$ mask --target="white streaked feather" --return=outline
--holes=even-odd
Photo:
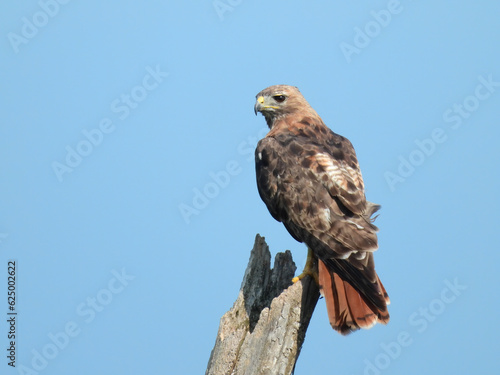
[[[367,252],[363,251],[358,251],[353,253],[355,257],[357,260],[361,260],[365,259]]]
[[[318,162],[325,170],[327,174],[330,178],[335,184],[343,189],[346,189],[346,179],[353,181],[357,186],[359,182],[357,176],[357,172],[352,168],[348,166],[341,162],[334,162],[330,155],[322,153],[318,153],[314,156]]]
[[[355,252],[353,251],[348,251],[348,252],[340,254],[338,254],[337,258],[340,259],[345,259],[349,258],[349,256],[353,253]]]
[[[331,224],[331,212],[329,208],[326,208],[322,210],[322,216],[324,220],[325,221]]]
[[[362,229],[360,230],[364,229],[364,227],[359,225],[351,220],[347,220],[345,221],[351,224],[354,224],[357,228],[358,229]]]

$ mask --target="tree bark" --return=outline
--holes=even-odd
[[[307,328],[319,296],[318,286],[309,275],[293,285],[291,281],[296,269],[290,250],[276,255],[273,269],[270,268],[271,254],[264,238],[257,234],[238,297],[233,306],[221,319],[216,341],[209,360],[206,375],[287,375],[292,374],[304,340]]]

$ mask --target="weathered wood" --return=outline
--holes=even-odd
[[[209,360],[206,375],[287,375],[292,374],[303,343],[308,325],[319,296],[319,290],[313,279],[308,276],[293,285],[291,281],[296,269],[290,251],[276,254],[273,270],[270,267],[271,255],[264,238],[257,234],[238,297],[233,306],[221,319],[216,341]]]

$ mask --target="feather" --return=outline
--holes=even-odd
[[[330,323],[333,329],[344,335],[348,334],[361,328],[368,329],[377,323],[387,324],[389,320],[389,315],[386,309],[380,309],[367,302],[358,291],[347,282],[343,280],[337,273],[330,271],[323,261],[319,261],[318,266],[318,272],[320,288],[321,292],[324,297]],[[380,282],[381,289],[385,290]]]

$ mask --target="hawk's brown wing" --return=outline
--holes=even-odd
[[[268,136],[259,142],[256,151],[256,168],[259,193],[274,218],[282,222],[294,238],[301,242],[305,242],[325,264],[331,272],[335,272],[355,288],[367,301],[373,307],[386,311],[386,301],[373,266],[373,260],[371,252],[377,249],[376,227],[372,224],[371,215],[380,207],[366,201],[362,179],[354,149],[347,139],[334,133],[323,124],[302,123],[295,126],[281,127],[275,125],[276,131],[271,131]]]
[[[261,140],[256,148],[256,162],[257,182],[260,195],[275,219],[286,223],[290,222],[299,228],[313,233],[336,253],[336,258],[345,258],[355,251],[372,251],[377,249],[377,228],[373,225],[370,216],[380,207],[366,201],[363,182],[354,149],[348,140],[332,132],[324,125],[319,129],[327,129],[326,133],[316,132],[320,135],[313,136],[309,134],[295,134],[290,131],[273,134]],[[306,128],[312,132],[318,128],[310,125]]]

